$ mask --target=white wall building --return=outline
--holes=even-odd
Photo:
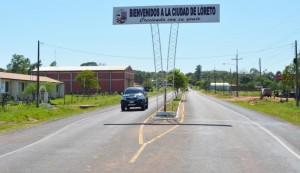
[[[36,83],[37,79],[37,76],[31,75],[18,74],[12,73],[0,72],[0,95],[5,94],[9,94],[13,96],[15,101],[24,99],[24,91],[27,86],[31,83]],[[64,83],[47,77],[42,77],[41,75],[40,80],[40,82],[46,82],[53,83],[55,84],[53,90],[54,91],[49,92],[50,97],[56,98],[59,97],[63,97],[64,95]]]
[[[229,91],[230,89],[230,84],[228,83],[210,83],[210,89],[212,90],[216,89],[217,90],[224,91],[222,90],[226,91]]]

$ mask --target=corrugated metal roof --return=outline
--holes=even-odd
[[[48,71],[81,71],[85,70],[98,71],[121,71],[125,70],[131,66],[50,66],[48,67],[40,67],[40,69],[39,70],[43,72]],[[36,69],[32,71],[37,71],[37,69]]]
[[[29,75],[21,74],[12,73],[0,72],[0,78],[3,79],[19,80],[24,81],[37,81],[37,76],[33,75]],[[50,78],[48,77],[40,76],[40,81],[43,82],[60,83],[64,83]]]

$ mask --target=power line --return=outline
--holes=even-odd
[[[283,50],[275,54],[272,54],[272,56],[262,57],[261,60],[262,58],[262,62],[266,62],[267,59],[276,57],[282,54],[286,51],[288,50],[286,49]],[[281,59],[277,61],[272,60],[271,64],[269,61],[268,64],[269,67],[275,64],[279,64],[277,63],[284,61]],[[252,63],[249,65],[253,65],[258,63],[256,62]]]
[[[293,11],[286,17],[275,25],[269,29],[264,32],[262,33],[264,34],[262,34],[254,40],[247,43],[246,45],[249,45],[251,43],[257,42],[257,41],[263,37],[264,37],[272,32],[280,26],[281,26],[290,19],[291,19],[291,15],[292,16],[298,11],[296,10],[294,11]]]
[[[281,46],[275,47],[274,47],[263,49],[258,50],[254,51],[252,51],[240,53],[241,54],[246,55],[244,54],[249,54],[253,53],[262,52],[274,49],[285,47],[292,45],[294,44],[292,43],[284,45]]]
[[[300,27],[297,28],[286,36],[281,39],[270,46],[273,46],[275,44],[283,42],[283,41],[288,39],[297,34],[300,32]]]
[[[289,46],[293,44],[291,43],[292,44],[288,44],[280,46],[268,48],[251,51],[238,53],[241,55],[254,54],[252,53],[264,52],[269,50],[276,49],[283,47]],[[176,58],[179,59],[205,59],[216,58],[225,57],[234,56],[237,54],[226,54],[224,55],[210,56],[206,57],[190,58]]]
[[[146,58],[130,56],[126,56],[107,54],[100,53],[85,51],[77,49],[69,48],[68,48],[56,45],[43,42],[43,44],[52,47],[57,48],[74,52],[78,52],[81,53],[94,55],[101,56],[112,57],[117,58],[134,59],[153,59],[151,58]],[[267,48],[244,52],[239,53],[240,55],[255,54],[253,53],[265,52],[270,50],[277,49],[279,48],[289,46],[294,44],[292,42],[291,44],[287,44],[280,46]],[[176,58],[179,59],[206,59],[219,58],[233,56],[237,55],[235,54],[225,54],[223,55],[218,55],[202,57],[192,58]]]
[[[131,57],[116,55],[105,54],[92,52],[80,50],[78,49],[73,49],[59,46],[47,43],[44,43],[44,45],[45,45],[61,49],[70,51],[82,53],[101,56],[111,57],[120,58],[135,59],[153,59],[151,58],[147,58],[135,57]]]

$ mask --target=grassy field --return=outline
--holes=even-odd
[[[79,108],[68,106],[63,106],[65,105],[54,107],[56,108],[50,108],[42,106],[42,104],[40,108],[36,108],[36,106],[32,104],[30,105],[26,105],[21,104],[17,105],[7,105],[5,109],[0,111],[0,132],[4,132],[18,128],[20,128],[36,124],[47,121],[65,117],[74,114],[80,113],[84,111]]]
[[[172,100],[171,102],[168,102],[166,109],[168,111],[176,112],[180,102],[182,96],[182,92],[181,94],[179,94],[177,98]]]
[[[117,94],[113,95],[101,94],[103,95],[82,96],[84,95],[66,95],[65,98],[61,98],[50,101],[53,106],[41,104],[39,108],[36,108],[36,104],[32,103],[27,105],[23,103],[15,104],[9,104],[4,107],[0,107],[0,133],[2,133],[16,129],[34,125],[48,121],[54,120],[73,115],[92,110],[99,109],[113,105],[119,104],[122,96]],[[85,109],[81,109],[79,105],[87,105],[91,107]],[[154,92],[149,92],[148,95],[150,97],[156,94]]]
[[[287,103],[284,98],[280,101],[279,99],[269,98],[259,99],[259,92],[252,92],[254,93],[248,92],[249,93],[243,92],[239,92],[239,98],[236,98],[229,95],[228,92],[224,93],[219,91],[215,94],[214,90],[209,92],[202,91],[203,93],[222,99],[229,100],[234,103],[247,108],[268,114],[294,124],[300,125],[300,108],[296,108],[296,103],[294,99],[290,99]],[[251,99],[251,97],[258,97],[255,99]]]
[[[297,108],[294,100],[290,98],[290,101],[286,102],[279,102],[279,100],[269,99],[265,99],[253,102],[245,101],[234,101],[234,103],[235,103],[242,106],[255,110],[269,114],[286,121],[290,122],[294,124],[300,125],[300,108]]]
[[[105,107],[116,104],[120,103],[121,95],[100,95],[87,97],[83,97],[67,95],[65,98],[55,99],[57,100],[51,100],[51,104],[53,104],[56,106],[51,106],[43,104],[42,103],[38,109],[34,103],[28,105],[24,104],[11,104],[7,105],[3,108],[0,109],[0,132],[4,132],[19,128],[21,128],[37,124],[44,122],[61,118],[88,111]],[[89,105],[94,106],[86,109],[79,108],[80,104],[81,105]]]
[[[230,95],[229,91],[216,91],[216,92],[213,90],[208,91],[202,90],[200,91],[207,94],[213,94],[213,95],[215,94],[219,96],[223,95],[224,97],[229,96],[230,96],[230,97],[235,95],[236,93],[237,92],[232,92]],[[259,97],[260,96],[260,92],[258,91],[239,91],[239,96],[250,96],[257,97],[255,96]]]
[[[65,98],[61,98],[53,100],[51,100],[51,104],[60,105],[73,105],[73,106],[85,104],[85,105],[89,105],[104,106],[102,105],[108,106],[114,104],[119,103],[121,98],[121,95],[115,94],[113,95],[92,95],[90,96],[86,95],[87,96],[79,95],[66,95]]]

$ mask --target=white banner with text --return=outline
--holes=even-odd
[[[202,5],[185,5],[163,6],[147,6],[125,7],[113,7],[113,25],[134,24],[153,24],[176,23],[203,23],[220,22],[220,4],[204,4]]]

